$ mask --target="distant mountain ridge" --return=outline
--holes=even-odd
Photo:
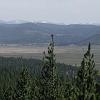
[[[1,22],[0,25],[0,44],[13,44],[15,43],[22,44],[43,43],[48,43],[50,38],[50,34],[54,34],[55,38],[55,42],[57,45],[61,45],[78,44],[82,44],[82,45],[92,41],[93,44],[100,44],[100,43],[99,39],[100,40],[97,35],[100,35],[100,25],[93,25],[77,24],[65,25],[61,25],[46,23],[31,23],[33,22],[14,23],[14,22],[9,24],[5,22]],[[94,38],[95,36],[95,40]],[[84,43],[85,41],[86,43]]]

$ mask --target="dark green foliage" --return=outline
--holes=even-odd
[[[14,89],[12,87],[8,87],[5,91],[3,95],[3,99],[6,100],[13,100],[14,98],[13,99]]]
[[[33,77],[32,78],[31,91],[31,96],[32,100],[39,100],[39,89],[40,83],[38,82],[40,82],[38,77],[36,78],[35,76]]]
[[[100,100],[100,83],[97,83],[96,86],[96,100]]]
[[[31,82],[29,74],[27,69],[23,69],[23,70],[20,74],[17,81],[14,93],[14,100],[32,100],[31,95]]]
[[[56,68],[55,57],[54,50],[54,46],[53,35],[51,35],[52,40],[50,44],[49,45],[48,50],[48,54],[46,55],[44,51],[43,65],[41,73],[41,83],[40,92],[41,96],[40,100],[56,100],[57,98],[57,86],[58,88],[57,83],[57,79]]]
[[[15,88],[16,82],[16,81],[19,77],[20,72],[22,71],[22,66],[24,69],[24,66],[27,66],[27,68],[29,71],[29,73],[33,79],[32,80],[37,86],[38,89],[35,91],[38,91],[39,87],[39,81],[40,73],[42,66],[42,61],[34,59],[30,59],[20,58],[22,57],[18,58],[8,57],[9,58],[4,57],[0,57],[0,99],[2,100],[3,96],[3,95],[5,92],[9,87],[14,88]],[[75,73],[77,72],[77,68],[75,66],[67,65],[58,63],[56,64],[57,68],[57,73],[58,71],[60,78],[61,76],[61,81],[63,84],[62,79],[63,78],[66,76],[66,71],[69,72],[70,72],[69,74],[70,74],[69,76],[73,75],[71,73],[72,72],[75,71]],[[35,80],[37,82],[35,83]],[[38,95],[38,94],[39,93],[35,94]]]
[[[81,66],[78,72],[77,81],[77,85],[79,92],[79,94],[78,99],[81,100],[95,100],[96,97],[95,96],[96,87],[95,86],[96,82],[95,81],[96,72],[95,69],[95,65],[93,57],[93,53],[92,55],[90,49],[91,49],[91,45],[89,43],[88,50],[85,54],[83,60],[81,64]]]
[[[63,81],[64,85],[64,98],[67,100],[77,100],[77,89],[75,85],[76,80],[75,79],[75,75],[74,73],[72,77],[70,77],[70,74],[67,74],[67,75],[64,82]]]

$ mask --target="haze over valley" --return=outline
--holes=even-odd
[[[64,63],[68,64],[75,65],[79,66],[82,58],[87,48],[87,46],[89,42],[92,44],[92,51],[94,54],[95,55],[96,67],[97,68],[99,69],[100,63],[99,61],[100,57],[100,25],[79,24],[62,25],[60,24],[42,23],[22,22],[17,23],[15,22],[11,23],[13,22],[6,23],[8,22],[1,21],[0,26],[0,56],[11,57],[19,57],[21,56],[25,58],[32,58],[39,59],[41,60],[43,56],[43,51],[45,51],[47,47],[50,40],[50,35],[53,34],[54,36],[55,46],[56,44],[55,50],[57,58],[57,62]]]
[[[94,45],[100,45],[100,25],[96,25],[82,24],[77,24],[63,25],[47,23],[36,23],[28,22],[18,23],[14,22],[12,23],[8,23],[1,21],[0,26],[0,44],[14,44],[31,45],[40,45],[40,46],[48,43],[50,39],[50,35],[52,34],[54,35],[55,43],[56,45],[60,45],[64,46],[69,45],[86,45],[90,42]]]

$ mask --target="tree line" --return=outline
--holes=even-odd
[[[56,63],[56,59],[54,49],[55,46],[54,43],[53,35],[51,35],[51,39],[50,43],[48,47],[48,51],[43,53],[44,57],[43,55],[42,66],[40,67],[34,67],[36,68],[35,71],[31,71],[32,69],[33,64],[32,63],[28,64],[32,66],[31,67],[27,67],[28,62],[27,61],[25,65],[23,64],[23,60],[19,58],[17,63],[14,63],[15,66],[19,64],[20,62],[22,65],[22,70],[19,66],[18,70],[10,70],[8,74],[7,75],[8,70],[3,72],[3,76],[1,77],[0,78],[1,82],[0,83],[1,87],[0,94],[0,100],[100,100],[100,86],[98,81],[96,80],[97,76],[97,72],[95,68],[95,65],[94,56],[91,52],[91,44],[89,43],[87,52],[85,53],[81,63],[81,66],[76,70],[76,68],[72,67],[69,66],[70,70],[68,72],[65,67],[66,66],[61,65],[59,68],[60,64],[59,65]],[[3,59],[5,59],[6,63],[7,64],[8,64],[5,58],[4,58],[0,59],[1,65],[3,65]],[[58,70],[61,70],[63,67],[65,74],[62,73]],[[13,63],[13,59],[12,60],[11,58],[10,63]],[[1,69],[0,68],[2,74],[2,67]],[[35,62],[38,63],[38,62],[39,61]],[[6,77],[9,76],[9,78]]]

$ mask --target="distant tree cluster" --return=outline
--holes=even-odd
[[[91,52],[91,46],[89,42],[89,44],[87,52],[84,55],[83,59],[79,68],[76,68],[71,66],[67,66],[67,67],[63,64],[57,64],[56,61],[54,50],[54,42],[53,35],[51,35],[51,41],[49,45],[48,50],[47,52],[44,52],[44,56],[42,62],[41,61],[35,60],[35,62],[34,64],[32,59],[26,60],[22,58],[8,58],[10,59],[1,57],[0,60],[0,66],[4,66],[2,67],[0,67],[0,72],[2,73],[0,77],[0,100],[100,100],[100,85],[99,81],[96,80],[97,75],[97,71],[95,69],[94,55]],[[21,67],[16,67],[19,65]],[[40,66],[41,64],[42,63],[42,66]],[[12,66],[13,64],[13,68]]]

